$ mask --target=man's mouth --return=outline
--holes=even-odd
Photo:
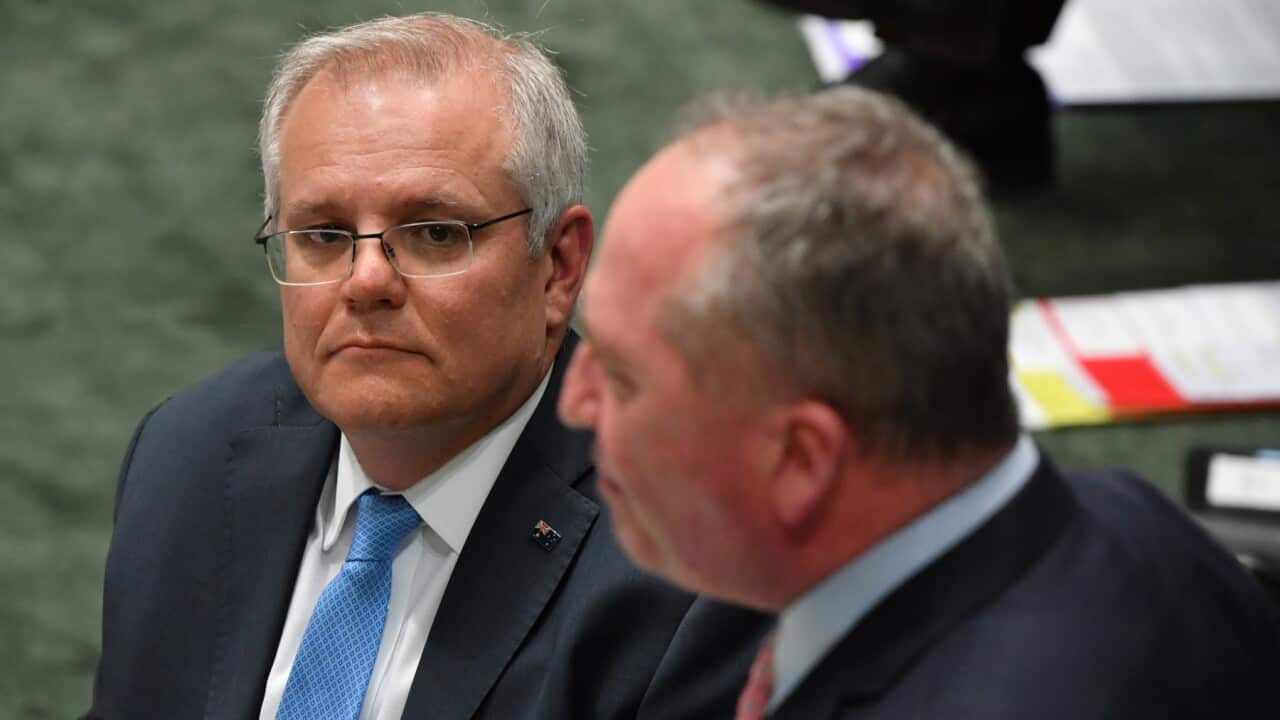
[[[406,353],[413,352],[394,342],[365,338],[357,338],[342,342],[332,354],[337,354],[346,351],[353,351],[359,353],[387,353],[391,352]]]
[[[616,499],[622,495],[621,487],[616,480],[614,475],[597,463],[597,481],[602,493],[606,495],[609,500]]]

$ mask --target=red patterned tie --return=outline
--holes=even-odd
[[[763,720],[769,702],[773,685],[773,648],[776,631],[770,631],[766,636],[751,667],[747,682],[738,699],[735,720]]]

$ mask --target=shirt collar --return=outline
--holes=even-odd
[[[549,370],[538,387],[522,405],[503,422],[429,475],[421,479],[402,493],[430,529],[440,536],[455,554],[460,552],[479,513],[502,468],[546,390],[551,374]],[[343,432],[330,483],[322,497],[318,522],[323,552],[329,552],[337,541],[352,513],[351,508],[361,494],[371,488],[380,488],[368,478],[350,445],[347,436]]]
[[[1029,479],[1038,462],[1038,453],[1030,438],[1023,434],[1012,449],[991,471],[863,553],[783,609],[774,646],[774,685],[768,709],[774,710],[816,663],[880,601],[978,528],[1013,498]]]

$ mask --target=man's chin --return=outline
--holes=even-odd
[[[656,574],[657,565],[654,561],[656,554],[655,549],[647,542],[638,537],[627,523],[618,523],[618,514],[614,514],[612,530],[619,544],[632,563],[642,570],[651,574]]]
[[[609,507],[611,530],[619,545],[634,565],[650,574],[661,575],[661,565],[658,561],[660,554],[652,538],[637,529],[634,519],[623,502],[615,484],[610,491],[607,476],[599,476],[599,483],[602,495]]]
[[[359,386],[350,386],[333,393],[321,393],[314,405],[317,411],[349,434],[354,431],[375,432],[379,431],[392,432],[424,427],[439,424],[446,415],[444,407],[421,402],[422,390],[400,389],[381,387],[375,392],[360,392]],[[420,402],[411,402],[416,397]]]
[[[615,519],[614,532],[624,552],[633,564],[642,571],[659,579],[689,592],[701,592],[705,590],[692,581],[682,565],[673,557],[664,554],[662,549],[648,538],[637,535],[618,525]]]
[[[378,434],[389,435],[423,429],[432,425],[432,417],[419,412],[395,408],[372,411],[366,409],[348,412],[336,412],[327,417],[349,435],[359,432],[373,436]]]

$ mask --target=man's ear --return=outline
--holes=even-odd
[[[562,212],[547,237],[547,258],[550,264],[545,287],[547,322],[549,328],[562,328],[566,326],[583,283],[594,242],[594,225],[590,211],[582,205],[573,205]]]
[[[853,442],[844,419],[829,405],[816,401],[801,401],[787,407],[781,418],[781,440],[772,489],[774,511],[779,522],[788,533],[802,535],[815,528],[813,522],[835,496],[836,486],[848,461]]]

